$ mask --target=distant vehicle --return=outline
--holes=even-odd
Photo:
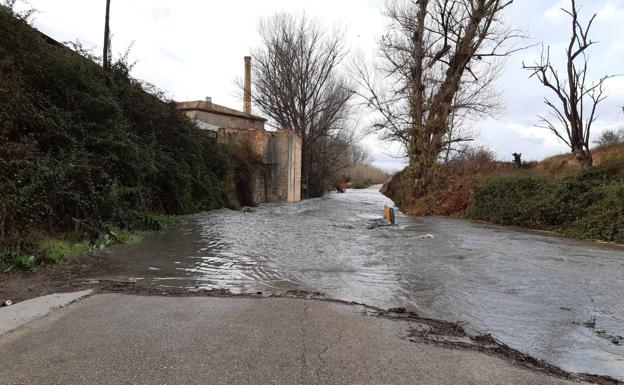
[[[341,182],[335,186],[338,193],[345,193],[347,189],[348,189],[351,187],[351,183],[349,182]]]

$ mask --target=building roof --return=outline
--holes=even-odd
[[[211,102],[203,101],[196,101],[178,102],[177,105],[178,110],[186,112],[187,111],[200,111],[235,117],[256,121],[266,122],[267,119],[254,115],[245,113],[237,110],[222,106]]]
[[[200,129],[207,130],[215,132],[218,132],[219,128],[218,126],[208,123],[204,122],[196,117],[193,120],[194,122]]]

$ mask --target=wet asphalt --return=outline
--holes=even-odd
[[[473,351],[453,349],[408,340],[409,323],[366,315],[360,307],[327,302],[293,299],[285,299],[146,297],[116,294],[104,294],[87,298],[0,337],[0,384],[340,384],[573,384],[555,377],[523,368],[508,360]]]

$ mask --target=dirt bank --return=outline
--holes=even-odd
[[[72,262],[64,265],[51,265],[41,266],[35,273],[15,272],[0,274],[0,301],[9,299],[15,302],[54,293],[61,293],[74,291],[100,286],[91,284],[90,278],[116,272],[117,267],[103,256],[87,254],[74,258]]]

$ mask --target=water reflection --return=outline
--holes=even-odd
[[[624,249],[446,218],[411,218],[399,215],[397,227],[367,230],[368,219],[380,217],[383,205],[391,202],[374,190],[362,190],[289,205],[265,205],[250,213],[222,210],[189,217],[187,226],[180,230],[172,230],[150,235],[142,245],[114,250],[110,256],[120,267],[120,278],[136,277],[155,284],[191,287],[226,287],[239,292],[281,292],[292,289],[320,291],[330,297],[361,302],[382,307],[406,306],[429,316],[464,322],[475,331],[490,333],[508,344],[570,370],[604,374],[624,378],[624,347],[612,345],[581,324],[596,315],[597,327],[624,336]]]

